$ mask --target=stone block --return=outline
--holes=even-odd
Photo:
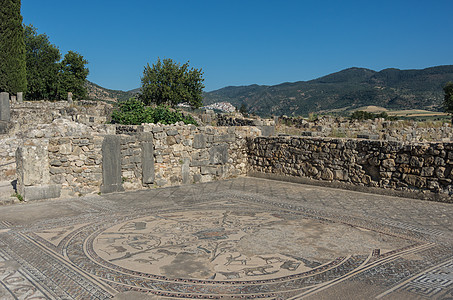
[[[23,101],[23,92],[18,92],[17,95],[17,101],[18,103],[22,103]]]
[[[50,177],[48,153],[46,144],[41,144],[35,143],[35,145],[17,147],[16,154],[16,163],[17,185],[18,192],[23,195],[25,186],[35,186],[46,185],[50,183]]]
[[[10,109],[9,94],[5,92],[1,92],[3,93],[0,93],[0,121],[10,122]]]
[[[178,131],[173,129],[172,130],[168,130],[167,133],[168,136],[176,136],[178,133]]]
[[[101,187],[101,193],[109,193],[113,192],[124,191],[122,186],[121,169],[121,137],[119,136],[110,135],[105,137],[102,146],[102,174],[103,179]]]
[[[185,184],[189,184],[190,182],[190,159],[188,158],[184,158],[183,161],[182,168],[181,166],[182,183]]]
[[[201,159],[203,160],[192,160],[191,164],[190,162],[190,167],[195,167],[206,166],[210,164],[210,161],[209,160],[205,160]]]
[[[216,143],[223,142],[235,142],[236,139],[235,134],[227,134],[223,135],[218,135],[214,136],[214,140],[212,140]]]
[[[142,151],[142,158],[141,156],[142,164],[142,183],[145,184],[149,184],[153,183],[155,179],[154,158],[154,151],[153,144],[152,140],[147,140],[143,141],[142,141],[141,145]]]
[[[195,136],[194,134],[193,148],[198,149],[202,149],[206,148],[206,136],[203,134],[196,134]]]
[[[67,100],[69,103],[73,103],[73,93],[72,92],[68,92],[68,95]]]
[[[59,198],[61,194],[61,185],[57,184],[47,184],[49,185],[31,186],[25,186],[21,195],[23,196],[25,201],[38,200],[55,198]]]
[[[200,182],[202,178],[202,175],[200,174],[194,174],[193,177],[193,181],[196,183]]]
[[[258,127],[261,131],[261,136],[267,137],[274,136],[275,134],[275,126],[265,125],[261,126],[258,126]]]
[[[219,145],[211,147],[210,151],[210,164],[215,164],[213,165],[220,164],[224,164],[228,162],[228,148],[229,148],[227,144],[221,144],[223,145]]]

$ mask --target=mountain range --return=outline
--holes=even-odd
[[[401,70],[392,68],[376,71],[364,68],[349,68],[314,80],[280,84],[269,86],[264,85],[232,86],[209,92],[203,93],[203,101],[205,105],[221,102],[229,102],[238,108],[244,103],[250,112],[261,116],[280,115],[306,115],[311,112],[317,113],[340,112],[348,111],[370,105],[379,106],[389,109],[411,109],[442,110],[443,88],[447,82],[453,81],[453,65],[432,67],[420,70]],[[138,89],[127,92],[108,90],[104,89],[105,94],[118,100],[126,99],[136,93]],[[99,95],[102,88],[93,84],[98,90]]]

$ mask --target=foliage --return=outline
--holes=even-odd
[[[85,85],[87,76],[89,71],[85,66],[88,62],[79,54],[73,51],[69,51],[60,63],[61,55],[59,49],[54,45],[50,43],[49,38],[46,34],[38,34],[36,28],[31,25],[24,26],[25,33],[27,78],[29,82],[28,89],[26,93],[26,99],[33,100],[38,100],[47,99],[52,100],[61,99],[59,100],[67,99],[67,93],[72,91],[74,99],[80,99],[86,97],[86,90]]]
[[[201,69],[189,68],[189,62],[182,65],[173,61],[172,59],[158,59],[156,63],[151,66],[148,64],[146,65],[143,73],[140,99],[147,105],[153,103],[159,105],[168,105],[174,107],[178,104],[186,102],[196,109],[202,105],[202,90],[204,87]]]
[[[444,86],[443,91],[444,89],[444,101],[443,103],[445,111],[446,112],[450,114],[453,114],[453,82],[449,82]]]
[[[25,54],[24,31],[22,25],[22,17],[20,13],[21,5],[21,0],[2,0],[0,6],[0,92],[6,92],[15,94],[18,92],[24,92],[27,87]]]
[[[28,88],[26,94],[26,99],[33,100],[52,99],[57,99],[58,97],[59,81],[58,74],[60,67],[59,63],[61,56],[59,49],[54,45],[51,44],[47,35],[37,33],[37,29],[31,25],[26,25],[24,29],[25,33],[24,37],[26,48],[26,54],[27,74]]]
[[[86,79],[89,73],[89,69],[85,66],[89,62],[83,58],[83,56],[73,51],[69,51],[64,57],[64,58],[60,64],[59,81],[59,99],[66,99],[68,92],[72,92],[74,99],[81,99],[87,97],[87,91],[85,87]]]
[[[239,112],[244,116],[248,116],[248,109],[247,107],[243,102],[240,107]]]
[[[22,202],[23,200],[24,202],[24,199],[22,195],[16,192],[17,193],[15,193],[10,196],[15,197],[18,199],[18,200]]]
[[[192,116],[183,114],[179,111],[173,110],[166,106],[146,107],[143,102],[134,98],[129,99],[129,100],[119,103],[118,108],[112,112],[112,123],[128,125],[139,125],[143,123],[152,123],[173,124],[182,121],[186,124],[191,124],[198,125]]]
[[[386,112],[382,112],[378,114],[376,114],[364,111],[356,111],[351,114],[351,119],[361,120],[359,121],[365,120],[379,118],[383,118],[386,120],[397,120],[397,118],[393,116],[389,116]]]

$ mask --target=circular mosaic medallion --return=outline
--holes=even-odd
[[[92,259],[108,267],[115,266],[122,270],[154,275],[163,278],[172,278],[210,281],[229,281],[268,280],[302,274],[324,265],[331,263],[340,257],[351,255],[367,255],[375,249],[390,250],[406,246],[407,242],[397,238],[345,225],[305,218],[297,215],[262,212],[229,211],[221,209],[164,213],[135,219],[120,223],[92,235]]]

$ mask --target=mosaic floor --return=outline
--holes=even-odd
[[[0,207],[0,299],[298,299],[453,299],[453,205],[376,195],[250,178],[127,193],[82,197],[77,199],[44,201]]]

